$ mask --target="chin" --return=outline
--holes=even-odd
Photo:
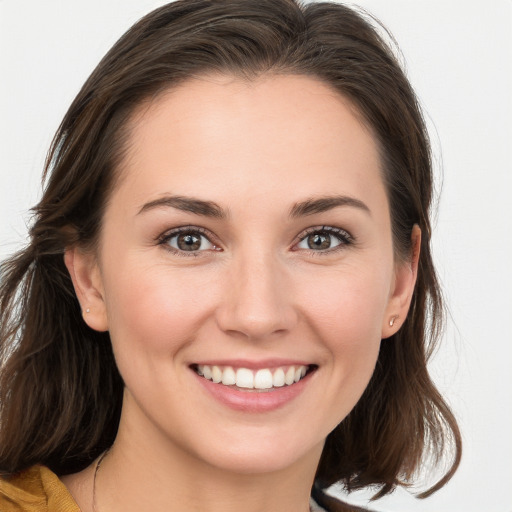
[[[245,438],[245,442],[235,443],[227,440],[225,447],[214,451],[210,450],[202,455],[202,459],[208,461],[211,466],[224,471],[239,474],[267,474],[281,472],[307,463],[308,467],[318,464],[324,444],[325,438],[313,445],[310,440],[309,447],[306,439],[301,443],[290,443],[281,437],[273,436],[269,439]]]

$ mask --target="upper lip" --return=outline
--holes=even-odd
[[[274,368],[286,366],[311,366],[313,363],[301,360],[291,359],[272,358],[272,359],[257,360],[237,359],[212,359],[197,361],[190,366],[204,365],[213,366],[229,366],[237,368],[245,368],[255,370],[265,368]]]

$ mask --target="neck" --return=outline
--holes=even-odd
[[[122,421],[115,443],[102,462],[96,484],[96,503],[98,512],[128,512],[146,510],[161,512],[172,510],[182,510],[210,512],[309,512],[309,497],[322,447],[317,446],[301,460],[295,461],[292,466],[268,472],[239,471],[209,464],[165,439],[147,435],[147,429],[139,430]],[[137,436],[137,431],[145,433]]]

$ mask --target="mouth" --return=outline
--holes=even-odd
[[[298,383],[308,375],[317,369],[317,365],[289,365],[270,368],[248,369],[250,368],[227,366],[200,364],[195,364],[190,367],[198,375],[207,380],[217,384],[241,391],[266,392],[272,391],[280,388],[292,386]]]

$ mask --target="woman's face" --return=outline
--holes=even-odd
[[[319,456],[326,436],[354,407],[372,375],[382,338],[394,333],[388,318],[402,312],[411,273],[395,268],[388,205],[379,165],[379,156],[374,138],[359,120],[349,102],[321,82],[302,76],[267,76],[250,83],[227,77],[213,76],[189,81],[139,109],[133,119],[129,150],[120,170],[122,176],[107,205],[97,258],[91,265],[91,284],[82,286],[81,304],[92,311],[85,317],[93,328],[109,329],[119,369],[126,385],[122,424],[129,424],[134,441],[169,447],[215,467],[241,472],[266,472],[288,467],[302,459]]]

